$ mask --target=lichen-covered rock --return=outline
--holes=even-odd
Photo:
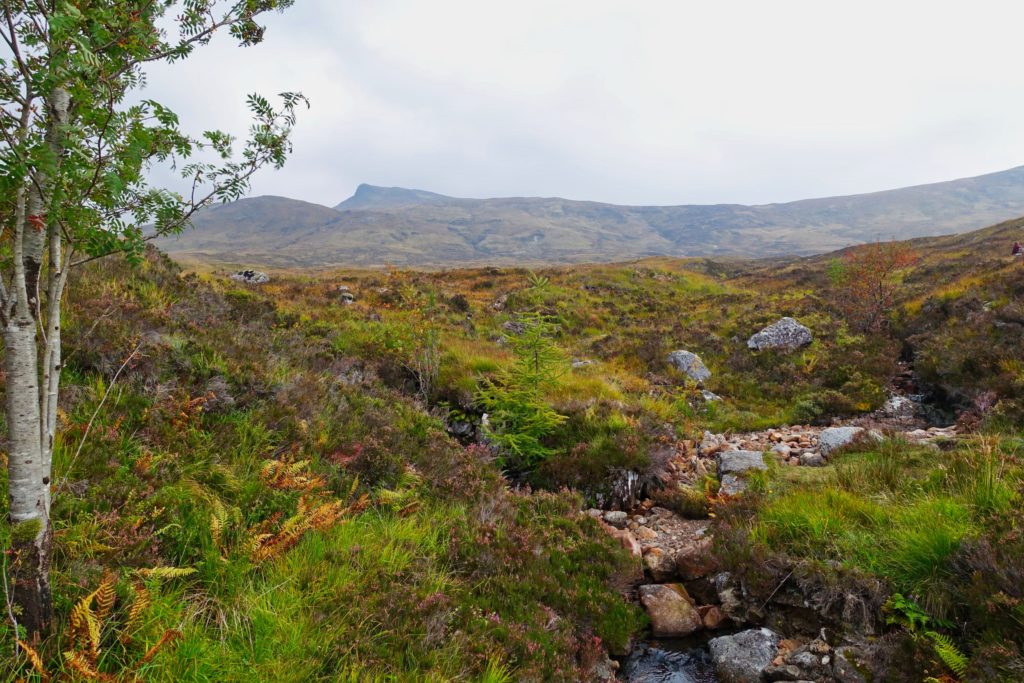
[[[834,427],[823,430],[819,436],[819,450],[822,455],[827,457],[836,450],[850,444],[864,432],[864,428],[847,426],[845,427]]]
[[[709,648],[719,683],[760,683],[762,672],[769,666],[776,655],[781,637],[777,633],[765,628],[745,630],[734,635],[717,637],[709,642]]]
[[[767,349],[793,350],[809,344],[813,341],[813,335],[808,328],[790,317],[784,317],[750,337],[747,342],[748,348],[760,351]]]
[[[686,350],[678,350],[669,354],[667,359],[668,363],[698,383],[702,383],[710,379],[711,374],[698,355]]]
[[[701,615],[684,588],[678,584],[651,584],[640,586],[639,590],[640,600],[650,619],[653,635],[661,637],[685,637],[703,628],[703,621]]]
[[[248,284],[263,284],[270,281],[270,276],[263,272],[254,270],[243,270],[229,275],[230,279]]]

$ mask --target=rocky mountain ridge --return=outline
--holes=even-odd
[[[445,266],[477,264],[606,262],[651,256],[770,256],[815,254],[878,239],[900,239],[956,233],[1024,215],[1024,166],[977,177],[866,194],[751,206],[735,204],[660,206],[628,206],[553,198],[464,199],[418,190],[360,185],[353,196],[333,208],[281,197],[256,197],[210,208],[193,219],[195,229],[173,239],[160,240],[160,246],[176,258],[218,264],[243,264],[284,268],[347,266]]]

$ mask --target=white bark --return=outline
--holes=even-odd
[[[6,404],[8,431],[8,457],[10,516],[13,524],[39,519],[40,525],[36,540],[41,540],[48,525],[49,497],[49,472],[45,472],[39,430],[39,392],[35,320],[30,316],[17,316],[6,326],[5,333]]]

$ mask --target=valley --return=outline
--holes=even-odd
[[[37,645],[42,670],[54,676],[89,643],[74,634],[73,611],[92,610],[103,646],[95,667],[114,676],[144,666],[146,680],[374,680],[587,681],[794,680],[1012,680],[1022,663],[1019,512],[1024,483],[1021,432],[1024,268],[1004,248],[1024,225],[1013,221],[963,235],[875,245],[787,262],[662,258],[574,267],[281,271],[240,276],[212,267],[197,275],[152,250],[138,266],[115,262],[84,270],[69,305],[61,442],[56,447],[54,586],[62,633]],[[858,267],[888,257],[903,265],[882,277],[895,297],[875,323],[855,307]],[[30,661],[7,654],[6,668],[20,676],[42,676]],[[112,589],[114,604],[100,619],[92,590]]]

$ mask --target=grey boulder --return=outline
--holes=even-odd
[[[701,383],[710,379],[711,374],[698,355],[686,350],[678,350],[669,354],[667,359],[668,363],[678,370],[682,372],[695,381]]]
[[[813,340],[813,335],[808,328],[790,317],[784,317],[750,337],[747,342],[748,348],[760,351],[767,349],[793,350],[810,344]]]
[[[771,663],[776,656],[781,638],[777,633],[765,628],[759,628],[740,632],[734,635],[717,637],[709,642],[709,649],[718,679],[722,683],[760,683],[762,673]]]
[[[852,443],[865,431],[860,427],[845,426],[847,427],[834,427],[823,430],[819,436],[819,450],[822,455],[827,457],[833,452]]]

